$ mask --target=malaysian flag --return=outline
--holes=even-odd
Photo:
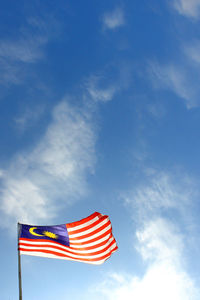
[[[77,261],[94,264],[100,264],[110,257],[112,253],[116,251],[118,247],[112,233],[112,227],[108,216],[96,212],[88,217],[76,222],[53,226],[38,226],[19,224],[19,236],[18,247],[20,254],[39,256],[52,258],[56,258]]]

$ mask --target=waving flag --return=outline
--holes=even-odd
[[[19,233],[19,241],[18,245],[20,254],[30,255],[71,260],[94,264],[100,264],[110,257],[112,253],[116,251],[118,247],[112,233],[112,227],[108,216],[96,212],[88,217],[76,222],[53,226],[38,226],[19,224],[20,228]]]

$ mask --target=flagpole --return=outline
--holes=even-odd
[[[21,272],[21,258],[19,248],[19,241],[20,229],[20,225],[18,222],[18,271],[19,287],[19,300],[22,300],[22,287]]]

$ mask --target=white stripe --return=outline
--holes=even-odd
[[[96,248],[88,250],[83,250],[85,251],[81,250],[77,250],[73,249],[70,248],[70,252],[71,251],[74,253],[86,253],[86,254],[97,252],[102,250],[108,246],[110,244],[111,244],[114,239],[113,236],[112,238],[108,240],[105,244],[99,247],[97,246]]]
[[[25,246],[29,246],[29,245],[32,246],[38,246],[36,245],[40,246],[38,245],[53,246],[51,245],[64,249],[64,251],[67,247],[70,248],[67,246],[65,246],[53,243],[47,242],[38,242],[24,241],[20,241],[19,244],[19,246],[24,247],[24,245],[21,244],[25,244]]]
[[[82,256],[70,253],[70,252],[66,250],[67,251],[57,250],[59,249],[54,249],[50,247],[44,247],[40,248],[40,246],[34,247],[26,246],[22,246],[23,249],[28,249],[33,251],[36,250],[41,250],[41,253],[43,253],[42,250],[45,250],[54,252],[56,256],[56,253],[65,254],[63,255],[68,255],[75,258],[81,258],[85,259],[98,258],[105,255],[111,251],[111,250],[115,248],[116,244],[115,242],[110,248],[103,252],[99,254],[94,255]],[[23,250],[21,251],[25,251],[27,250]]]
[[[88,250],[80,250],[72,249],[68,247],[65,247],[61,245],[58,245],[59,248],[62,249],[69,251],[76,254],[77,253],[86,253],[84,254],[94,253],[98,251],[100,251],[107,247],[110,243],[111,244],[114,239],[112,236],[104,245],[99,247],[97,246],[96,248]],[[19,242],[19,246],[26,249],[32,249],[32,247],[36,248],[38,244],[39,245],[47,246],[52,246],[52,243],[45,242],[41,243],[31,243],[29,242],[25,245],[21,245]],[[43,248],[38,247],[38,249],[46,249],[46,247],[41,247]],[[54,249],[53,247],[52,249]]]
[[[68,233],[69,232],[70,232],[81,229],[88,226],[92,224],[100,219],[100,216],[97,216],[95,217],[91,220],[80,225],[75,226],[70,228],[67,227]],[[67,226],[67,224],[65,225]]]
[[[91,228],[80,233],[76,233],[76,234],[71,233],[69,234],[69,238],[73,238],[88,234],[96,230],[104,225],[109,222],[109,219],[108,218],[102,221],[98,224],[95,226],[94,226]]]
[[[89,264],[93,264],[98,265],[104,263],[106,259],[108,259],[111,255],[111,254],[104,259],[103,260],[95,261],[86,261],[75,259],[77,260],[64,257],[57,256],[52,254],[40,253],[34,252],[28,253],[24,251],[20,251],[20,254],[23,255],[35,256],[51,258],[56,259],[54,258],[58,259],[69,260],[74,261],[81,262]]]
[[[87,238],[80,239],[76,240],[72,240],[72,243],[79,243],[88,241],[93,239],[101,235],[111,228],[111,224],[110,223],[107,227],[95,234]],[[69,239],[70,241],[70,238]]]
[[[110,233],[108,234],[104,237],[100,239],[99,239],[96,241],[91,243],[89,242],[88,244],[80,245],[71,245],[71,247],[76,248],[84,248],[96,245],[97,244],[99,244],[106,240],[108,240],[112,234]]]
[[[71,245],[71,247],[76,248],[86,248],[92,246],[94,246],[103,242],[109,239],[112,235],[112,233],[108,233],[106,236],[93,242],[88,242],[87,244],[81,245]],[[40,242],[38,241],[31,241],[21,240],[20,238],[20,243],[23,243],[37,245],[44,244],[45,242],[41,241]],[[61,246],[65,249],[66,246],[60,245]],[[53,242],[54,245],[59,246],[59,245],[55,243],[55,245]],[[48,243],[47,241],[46,244],[47,243]],[[52,243],[51,244],[52,246]]]
[[[81,256],[74,254],[68,252],[67,250],[65,251],[60,250],[51,248],[52,247],[45,247],[42,249],[40,250],[45,250],[54,252],[56,256],[56,253],[58,253],[71,256],[71,257],[81,259],[81,258],[84,259],[92,259],[99,258],[106,255],[107,254],[111,251],[116,247],[116,243],[114,243],[109,249],[100,254],[94,255],[85,256]],[[37,247],[23,246],[24,249],[34,250],[38,250],[38,248]],[[23,249],[22,251],[24,251]],[[20,251],[21,253],[21,250]]]

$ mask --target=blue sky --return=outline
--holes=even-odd
[[[199,156],[200,142],[200,28],[200,0],[166,0],[82,1],[20,1],[3,2],[0,13],[0,189],[1,285],[0,298],[4,300],[18,299],[17,240],[17,222],[39,225],[62,224],[79,220],[97,211],[109,215],[119,250],[101,266],[26,256],[22,256],[23,299],[36,300],[98,299],[113,300],[131,299],[144,300],[200,300],[199,256],[200,238],[199,234],[200,190],[200,160]]]

